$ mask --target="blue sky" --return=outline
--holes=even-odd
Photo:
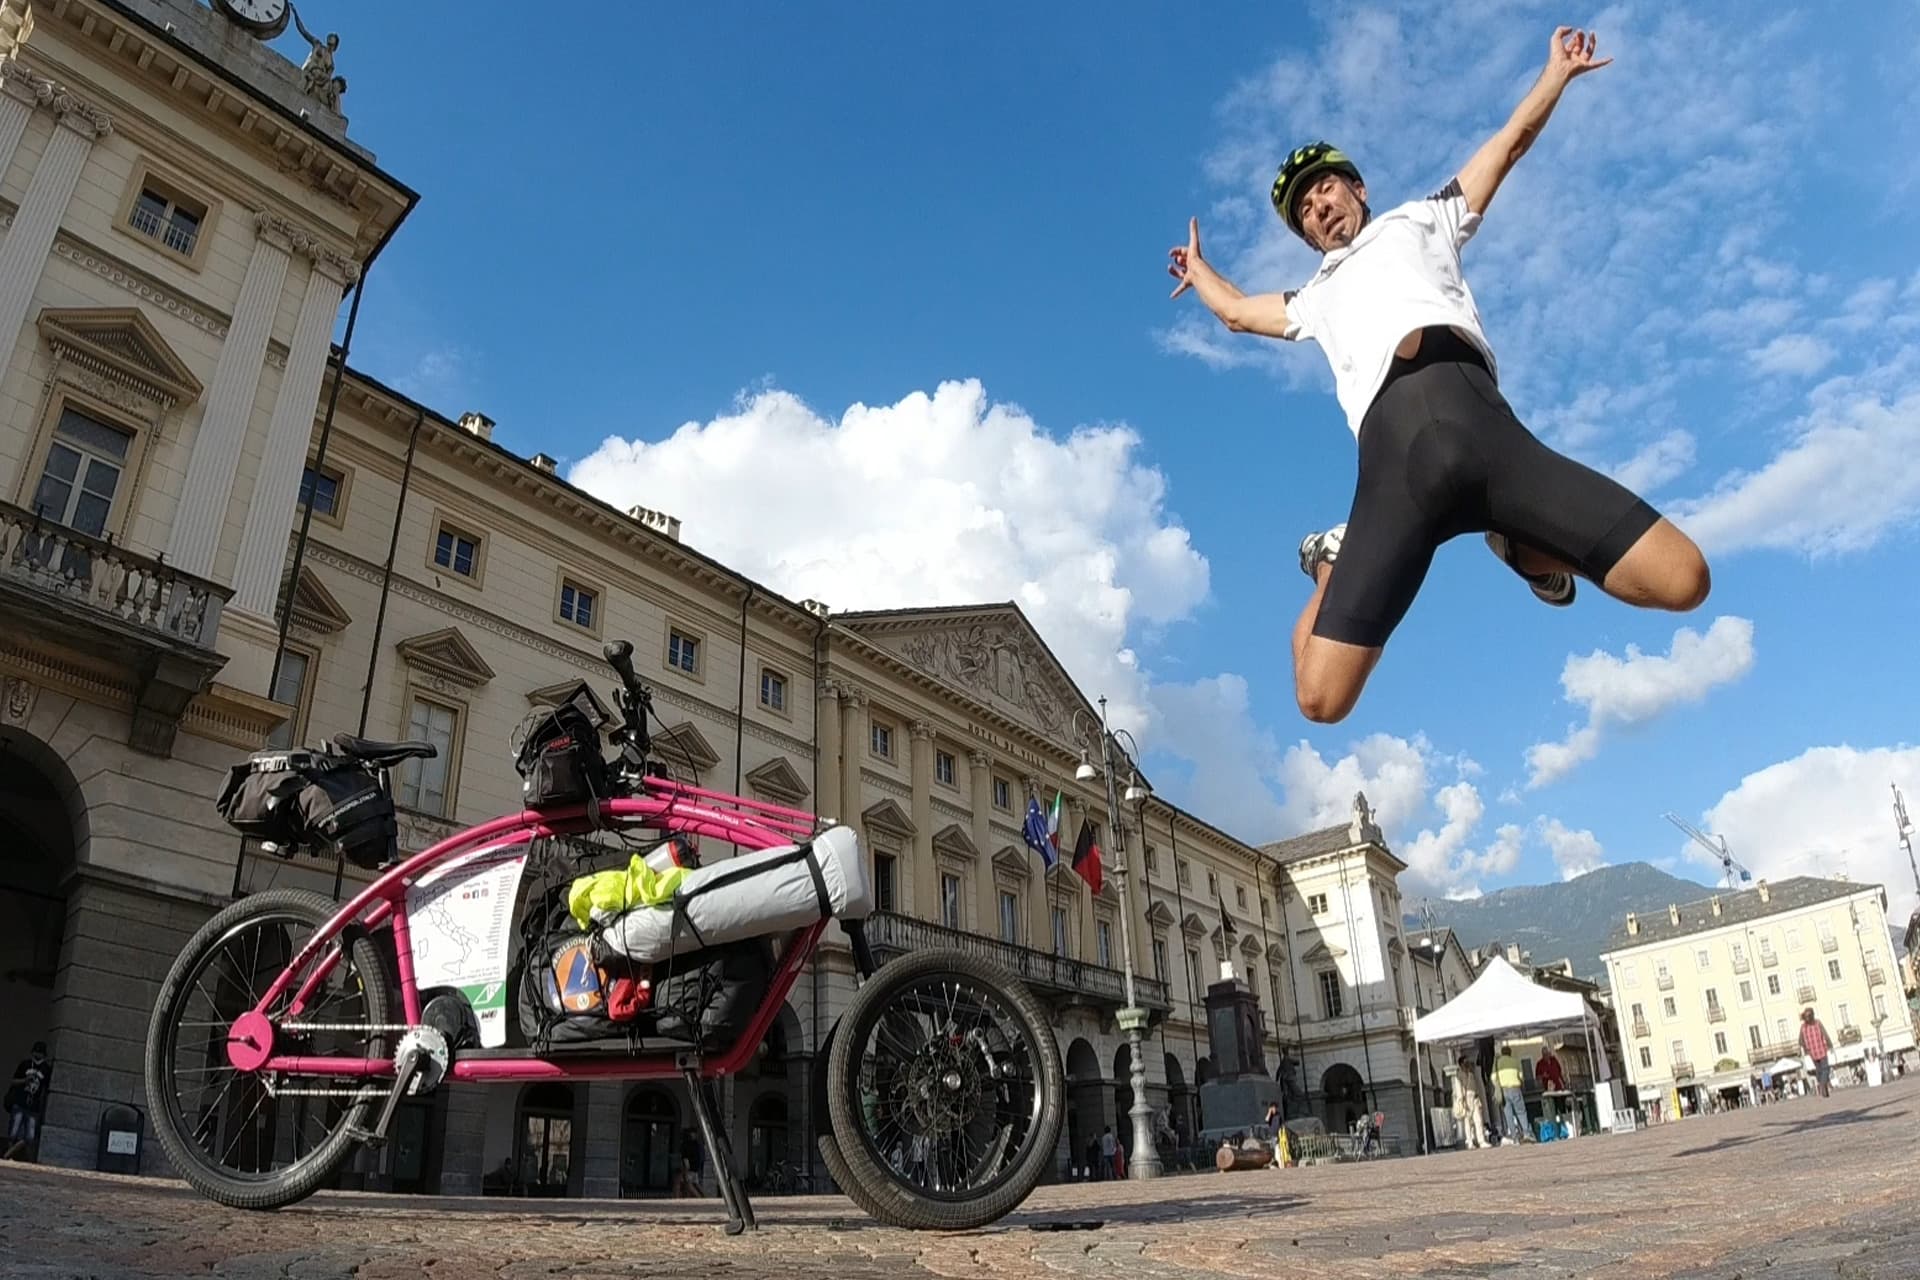
[[[1145,6],[614,6],[534,25],[473,22],[469,5],[359,3],[303,15],[340,34],[351,131],[424,198],[369,279],[353,362],[449,412],[486,411],[507,448],[554,453],[578,484],[681,516],[686,540],[780,589],[847,608],[1019,599],[1090,696],[1105,693],[1140,738],[1161,791],[1249,840],[1269,840],[1336,819],[1364,786],[1411,870],[1410,893],[1463,894],[1643,858],[1710,880],[1662,812],[1721,830],[1758,874],[1844,873],[1887,881],[1900,916],[1916,896],[1893,837],[1891,782],[1920,804],[1915,553],[1920,496],[1919,52],[1890,3],[1849,6],[1843,23],[1810,6],[1727,25],[1712,6],[1619,5],[1579,13],[1524,3],[1228,6],[1193,24]],[[1312,260],[1264,205],[1276,160],[1299,141],[1328,136],[1357,157],[1379,208],[1438,188],[1524,94],[1560,21],[1592,27],[1615,64],[1575,83],[1464,254],[1510,400],[1539,435],[1638,486],[1709,549],[1715,592],[1693,616],[1635,613],[1585,585],[1574,609],[1547,610],[1473,538],[1448,545],[1353,717],[1311,726],[1294,709],[1286,637],[1308,591],[1294,553],[1301,536],[1345,517],[1356,457],[1319,351],[1224,333],[1190,295],[1170,302],[1165,253],[1198,215],[1208,258],[1249,291],[1298,284]]]

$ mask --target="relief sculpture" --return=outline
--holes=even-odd
[[[1051,686],[1049,666],[1030,637],[1015,630],[977,624],[958,630],[919,634],[907,638],[900,648],[903,656],[921,670],[1021,709],[1039,727],[1050,733],[1060,731],[1066,717],[1060,700]]]

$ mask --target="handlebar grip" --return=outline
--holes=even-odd
[[[632,643],[623,639],[606,643],[603,648],[603,655],[609,664],[620,677],[625,685],[630,689],[637,684],[637,677],[632,664]]]

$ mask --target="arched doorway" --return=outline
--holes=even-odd
[[[1323,1077],[1322,1086],[1323,1120],[1330,1132],[1349,1132],[1367,1109],[1364,1080],[1358,1071],[1349,1064],[1338,1063],[1328,1069]]]
[[[790,1161],[789,1146],[788,1102],[784,1095],[777,1093],[765,1093],[755,1100],[748,1114],[747,1175],[750,1185],[757,1189],[775,1186],[774,1172],[777,1165]]]
[[[1076,1038],[1069,1046],[1065,1062],[1068,1090],[1067,1137],[1070,1168],[1085,1170],[1097,1161],[1097,1143],[1102,1132],[1111,1122],[1105,1118],[1105,1110],[1110,1102],[1098,1057],[1091,1044],[1085,1038]]]
[[[678,1107],[673,1097],[660,1087],[641,1086],[628,1096],[623,1115],[620,1192],[623,1197],[664,1196],[670,1194],[677,1156]]]
[[[558,1197],[568,1195],[573,1162],[575,1096],[573,1086],[557,1083],[544,1083],[529,1086],[522,1095],[516,1118],[515,1166],[524,1195]]]
[[[56,1064],[62,1051],[52,1032],[55,983],[67,914],[66,887],[75,866],[85,809],[69,803],[76,787],[63,761],[45,744],[20,730],[0,728],[0,1067],[11,1076],[13,1066],[27,1057],[35,1041],[47,1041]],[[21,1158],[37,1159],[40,1142],[35,1140]]]
[[[1197,1126],[1194,1110],[1194,1092],[1186,1083],[1184,1070],[1178,1059],[1171,1053],[1165,1053],[1164,1064],[1168,1085],[1171,1122],[1183,1146],[1192,1145]]]
[[[1123,1043],[1116,1050],[1113,1067],[1113,1095],[1116,1136],[1122,1140],[1123,1145],[1130,1144],[1133,1140],[1129,1117],[1133,1105],[1134,1097],[1131,1081],[1131,1045]]]

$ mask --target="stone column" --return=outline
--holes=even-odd
[[[934,746],[931,722],[917,719],[909,725],[910,743],[911,820],[914,829],[909,889],[915,915],[926,920],[941,922],[938,872],[934,862],[931,797]]]
[[[0,248],[0,368],[10,363],[56,235],[82,169],[95,140],[111,131],[112,121],[103,111],[36,77],[31,82],[38,100],[51,106],[58,120]],[[25,107],[11,93],[1,98],[18,120],[4,126],[15,146],[26,119],[16,114]],[[0,454],[0,492],[11,492],[15,483],[11,462]]]
[[[991,804],[991,757],[984,751],[976,749],[968,753],[971,811],[971,836],[979,854],[976,870],[975,898],[977,915],[974,932],[999,940],[1001,936],[997,887],[993,867],[990,826]]]
[[[813,807],[821,816],[847,822],[851,816],[844,811],[841,787],[842,761],[841,689],[834,681],[822,681],[817,690],[816,722],[819,732],[817,793],[813,798]]]
[[[190,459],[167,551],[168,562],[177,570],[210,577],[232,495],[233,479],[249,425],[265,353],[290,259],[291,244],[278,229],[286,224],[264,213],[256,216],[257,235],[227,335],[220,352]]]
[[[331,335],[345,287],[358,277],[357,266],[275,219],[275,229],[311,262],[305,292],[270,422],[261,466],[249,504],[245,529],[236,565],[234,606],[268,618],[275,615],[282,571],[286,563],[289,531],[296,523],[296,504],[315,417]]]
[[[839,779],[841,819],[861,836],[863,845],[869,844],[861,816],[863,809],[862,763],[868,752],[870,733],[866,692],[857,688],[849,687],[843,691],[841,705],[841,750],[842,760]]]
[[[0,180],[5,177],[31,115],[36,107],[50,101],[54,90],[53,82],[29,70],[15,59],[0,62]]]
[[[618,1198],[620,1193],[621,1160],[624,1124],[623,1100],[627,1084],[619,1081],[593,1081],[586,1084],[584,1165],[579,1194],[587,1198]]]

